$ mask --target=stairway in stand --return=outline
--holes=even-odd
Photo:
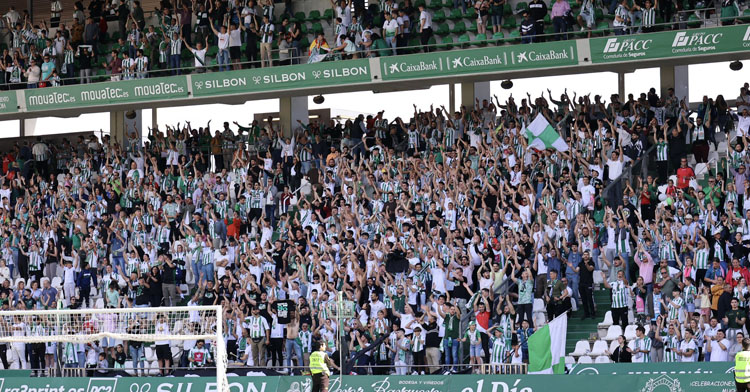
[[[566,344],[566,355],[574,351],[576,342],[580,340],[588,340],[592,333],[597,333],[597,329],[598,323],[602,322],[604,318],[604,314],[611,309],[611,304],[610,291],[603,288],[594,291],[594,300],[597,311],[597,316],[593,319],[588,318],[585,320],[580,320],[584,313],[581,306],[577,311],[572,313],[568,321],[568,326]]]

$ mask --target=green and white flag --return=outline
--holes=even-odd
[[[529,357],[528,374],[564,374],[565,370],[565,355],[567,324],[567,313],[564,313],[533,333],[528,340]]]
[[[539,150],[544,150],[549,148],[553,148],[559,151],[566,151],[569,149],[567,144],[549,123],[543,115],[538,114],[534,120],[526,127],[526,135],[529,141],[529,147]]]

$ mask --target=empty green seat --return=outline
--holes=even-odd
[[[438,23],[442,23],[446,18],[445,12],[441,9],[439,10],[437,10],[433,15],[433,22]]]
[[[526,2],[522,1],[516,4],[516,6],[515,10],[517,14],[527,9],[528,8],[528,4]]]
[[[471,7],[472,8],[467,8],[466,16],[467,18],[476,19],[477,17],[477,13],[475,8]]]
[[[451,31],[454,34],[458,35],[462,34],[466,32],[466,26],[464,22],[462,21],[457,21]]]
[[[500,31],[501,32],[494,33],[492,36],[491,40],[498,44],[501,43],[504,38],[504,33]]]
[[[506,2],[504,5],[503,10],[503,14],[506,16],[512,15],[513,13],[512,7],[511,7],[509,3]]]
[[[692,13],[688,19],[688,27],[691,28],[699,28],[702,22],[700,18],[694,14],[693,15]]]
[[[315,22],[317,23],[313,23],[312,28],[313,33],[316,35],[324,33],[323,32],[323,28],[321,23],[319,22]]]
[[[414,8],[418,8],[420,6],[426,6],[426,1],[424,0],[416,0],[416,2],[414,2]],[[398,7],[401,8],[403,7]]]
[[[507,30],[512,30],[517,28],[517,23],[515,17],[516,16],[510,16],[504,19],[503,28]]]
[[[428,8],[433,9],[439,9],[443,7],[442,1],[440,0],[431,0],[428,6]]]
[[[305,16],[304,12],[296,12],[294,15],[293,21],[300,22],[300,23],[305,21]]]
[[[458,37],[458,44],[462,46],[464,46],[468,45],[471,40],[468,34],[464,34]]]
[[[334,16],[334,10],[329,8],[324,11],[324,14],[323,14],[321,19],[324,19],[329,21],[333,20]]]
[[[477,45],[483,46],[487,44],[487,38],[486,34],[477,34],[474,39],[474,43]]]
[[[544,24],[551,24],[551,18],[549,14],[546,14],[544,18]]]
[[[601,8],[596,7],[595,10],[595,21],[603,19],[603,12]]]
[[[308,15],[307,20],[310,21],[315,22],[320,20],[321,19],[321,15],[319,10],[312,10]]]
[[[520,41],[521,37],[520,33],[518,30],[515,30],[511,31],[508,37],[508,41],[512,42],[516,42]]]
[[[300,30],[301,34],[306,35],[308,33],[308,29],[306,23],[300,23]]]
[[[439,25],[436,31],[436,34],[442,36],[448,35],[450,33],[450,29],[447,23],[443,23]]]
[[[471,32],[476,33],[478,28],[477,27],[477,22],[475,19],[467,29],[467,31]]]
[[[454,41],[452,37],[451,36],[447,36],[442,38],[441,43],[439,46],[440,48],[449,49],[453,47]]]
[[[448,18],[452,20],[456,20],[464,18],[461,10],[462,9],[454,8],[451,12],[450,16]]]

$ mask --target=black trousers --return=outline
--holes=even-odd
[[[593,298],[593,287],[590,285],[585,285],[579,284],[579,293],[581,298],[582,304],[584,311],[584,317],[593,317],[595,313],[594,303]]]
[[[44,343],[31,343],[31,368],[34,370],[41,370],[46,367],[45,356],[45,348],[46,348]]]
[[[735,383],[737,392],[746,392],[750,391],[749,384],[750,386],[750,383],[740,383],[735,380]]]
[[[422,29],[420,40],[425,52],[430,52],[431,48],[427,46],[431,37],[433,33],[432,28],[426,28]]]
[[[328,392],[329,384],[329,377],[323,373],[312,374],[312,379],[313,383],[312,387],[311,392]]]
[[[270,350],[272,361],[272,366],[282,366],[283,359],[282,355],[283,346],[284,342],[284,338],[270,338]]]
[[[0,362],[1,360],[4,368],[5,369],[9,369],[9,365],[7,357],[7,344],[3,343],[4,344],[0,344]]]
[[[623,307],[621,308],[612,308],[611,311],[612,311],[613,325],[620,325],[624,331],[628,323],[628,307]]]

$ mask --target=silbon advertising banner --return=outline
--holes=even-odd
[[[577,56],[576,41],[559,42],[505,46],[495,46],[479,49],[449,51],[410,55],[386,57],[380,58],[382,76],[383,80],[398,80],[468,74],[498,72],[515,70],[543,68],[578,65]]]
[[[197,97],[230,94],[236,94],[301,88],[320,87],[341,84],[352,84],[370,82],[371,78],[369,60],[358,60],[336,61],[297,65],[224,72],[218,72],[192,75],[193,95]]]
[[[641,60],[698,55],[729,53],[746,51],[750,50],[750,25],[738,25],[712,28],[654,33],[614,37],[596,38],[590,40],[591,56],[592,63],[602,63]]]
[[[593,375],[503,375],[401,376],[346,376],[342,379],[337,376],[332,377],[329,392],[546,392],[550,391],[563,392],[734,392],[733,374],[652,374],[597,376]],[[0,377],[0,392],[217,392],[214,377],[190,377],[142,378],[132,377],[110,378],[38,378]],[[257,377],[229,377],[229,392],[311,392],[312,384],[310,377],[294,376]]]
[[[24,91],[27,110],[33,111],[107,105],[184,98],[188,98],[187,79],[183,76],[170,77],[99,83],[77,85],[51,88],[29,89]]]

